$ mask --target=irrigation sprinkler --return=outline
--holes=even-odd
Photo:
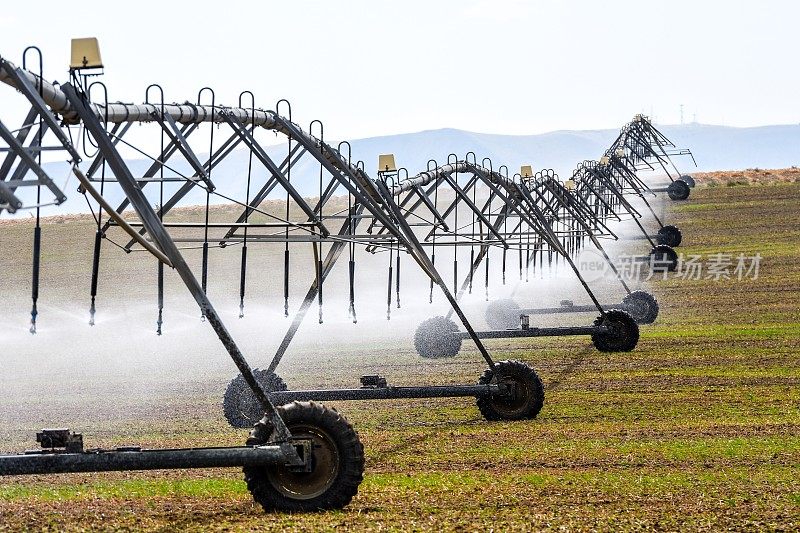
[[[121,130],[115,125],[134,123],[137,118],[113,113],[109,105],[99,106],[90,100],[85,81],[80,79],[82,67],[72,67],[71,82],[56,86],[0,57],[0,80],[20,91],[31,105],[28,121],[39,116],[40,132],[27,147],[21,135],[7,140],[8,153],[0,181],[19,187],[30,170],[38,176],[37,185],[51,183],[38,161],[30,156],[45,134],[55,138],[69,155],[67,165],[81,184],[82,192],[94,198],[110,217],[107,225],[121,227],[134,241],[178,273],[251,389],[263,414],[248,446],[207,449],[143,450],[130,448],[106,451],[83,451],[82,439],[67,430],[45,430],[39,436],[42,452],[0,456],[0,475],[178,468],[199,468],[219,466],[242,466],[255,499],[266,508],[305,510],[342,507],[357,491],[363,469],[363,451],[356,432],[338,413],[311,402],[293,403],[279,408],[272,402],[253,375],[250,367],[193,273],[159,215],[154,211],[142,190],[148,182],[135,178],[116,146]],[[142,229],[138,233],[121,215],[123,208],[114,211],[80,167],[82,158],[67,133],[70,124],[81,125],[98,150],[90,169],[90,175],[107,164],[126,197],[125,204],[135,211]],[[320,468],[320,457],[327,457],[327,468]],[[144,113],[155,109],[146,105],[139,109]],[[39,263],[34,257],[34,277]],[[106,128],[111,122],[116,126],[109,132]],[[12,157],[20,159],[15,169]],[[37,317],[34,306],[32,321]]]
[[[0,57],[0,80],[23,94],[31,106],[29,118],[15,137],[3,137],[11,161],[0,177],[5,187],[4,208],[20,209],[25,203],[16,192],[30,171],[37,175],[36,186],[53,183],[38,161],[31,157],[39,141],[26,141],[20,133],[36,118],[43,136],[53,137],[69,157],[63,166],[77,180],[97,220],[90,292],[90,321],[103,310],[95,275],[103,265],[102,242],[108,242],[126,252],[145,251],[160,263],[157,333],[165,326],[163,311],[163,267],[174,269],[198,305],[201,317],[212,327],[239,371],[225,396],[225,413],[231,423],[253,428],[245,446],[209,449],[147,450],[131,448],[84,452],[81,438],[65,428],[41,432],[42,451],[33,454],[0,456],[0,475],[227,466],[242,466],[252,497],[266,509],[303,510],[339,508],[347,504],[359,488],[364,466],[363,448],[353,427],[338,413],[314,402],[338,399],[474,397],[485,418],[511,420],[535,418],[545,401],[541,379],[526,362],[493,360],[418,238],[396,196],[406,183],[385,169],[375,180],[341,151],[325,143],[321,122],[315,121],[305,130],[291,120],[291,109],[284,100],[275,107],[288,107],[288,117],[256,107],[252,92],[243,92],[237,108],[218,104],[211,88],[201,90],[195,103],[166,104],[161,86],[149,86],[144,104],[110,103],[105,89],[101,101],[94,99],[89,80],[92,69],[103,68],[95,40],[75,42],[69,83],[55,84]],[[350,312],[355,318],[354,251],[355,246],[409,255],[443,294],[488,366],[472,385],[393,387],[382,376],[364,376],[358,389],[289,391],[274,371],[305,316],[316,301],[319,321],[323,322],[323,286],[337,259],[347,250],[350,258]],[[285,311],[292,305],[287,280],[298,269],[290,269],[290,247],[311,246],[314,258],[314,278],[270,367],[261,371],[252,369],[206,294],[209,281],[215,276],[208,259],[210,251],[241,248],[239,316],[245,315],[248,247],[261,243],[276,243],[284,247]],[[212,171],[239,147],[248,151],[246,190],[226,191],[225,176]],[[177,210],[192,192],[204,195],[202,220],[186,222]],[[310,167],[317,179],[319,197],[311,201],[300,192],[293,174]],[[276,160],[257,138],[265,130],[284,136],[288,146],[285,156]],[[210,220],[212,198],[237,205],[242,214],[225,221]],[[120,148],[124,146],[150,159],[150,167],[136,176]],[[199,280],[183,256],[183,249],[202,249]],[[285,210],[270,210],[263,201],[273,196],[285,199]],[[125,198],[115,207],[109,200],[111,189],[123,192]],[[129,133],[133,124],[142,125],[135,140]],[[266,178],[258,179],[254,167],[266,172]],[[229,410],[231,402],[243,412]]]
[[[542,408],[544,396],[541,382],[529,365],[516,361],[493,361],[480,341],[480,333],[475,332],[460,307],[454,289],[452,293],[435,266],[435,248],[428,254],[433,245],[426,236],[421,238],[417,234],[449,227],[445,219],[458,210],[455,206],[441,211],[437,206],[437,186],[448,187],[481,223],[489,222],[474,203],[474,180],[460,186],[459,178],[434,172],[424,177],[400,179],[403,169],[395,168],[394,160],[387,155],[380,158],[377,185],[392,222],[396,224],[405,240],[399,239],[391,225],[383,224],[375,217],[364,216],[361,206],[356,210],[352,219],[344,221],[338,233],[343,237],[354,231],[365,221],[367,228],[362,242],[371,253],[384,252],[388,254],[387,318],[389,319],[394,292],[399,306],[400,247],[417,262],[429,276],[432,287],[439,287],[465,329],[465,338],[474,342],[487,363],[489,375],[494,376],[481,386],[465,385],[401,387],[389,386],[384,376],[362,376],[359,389],[288,390],[276,372],[309,310],[319,295],[317,287],[322,286],[348,244],[344,239],[335,240],[317,269],[317,274],[272,359],[266,368],[256,373],[281,401],[304,399],[327,400],[367,400],[401,398],[474,397],[481,412],[506,413],[510,420],[534,418]],[[224,395],[224,411],[229,422],[236,427],[247,427],[257,415],[252,396],[237,376],[230,383]],[[501,243],[502,235],[494,227],[488,234]],[[352,296],[354,262],[351,254],[349,267]],[[463,231],[456,238],[462,241],[471,238]],[[421,205],[429,210],[427,216],[416,211]],[[497,187],[486,175],[483,181]],[[458,262],[454,259],[454,272],[458,272]],[[523,373],[520,365],[529,369]],[[510,410],[509,405],[521,407]],[[460,168],[456,163],[453,172]]]
[[[561,246],[574,260],[584,250],[592,250],[594,256],[603,261],[605,266],[620,284],[626,294],[621,302],[601,305],[604,310],[624,310],[639,324],[648,324],[654,322],[658,314],[658,303],[652,295],[643,290],[632,290],[620,274],[600,241],[604,238],[618,239],[607,224],[612,215],[618,220],[622,220],[614,211],[609,209],[610,204],[598,193],[598,189],[585,181],[576,181],[576,174],[562,185],[553,169],[538,171],[534,176],[523,176],[523,182],[537,200],[548,220],[553,235],[561,241]],[[494,329],[506,329],[518,324],[521,316],[592,312],[598,309],[592,305],[574,305],[573,300],[561,300],[559,307],[539,308],[522,308],[511,298],[491,302],[486,310],[485,317],[488,325]],[[553,266],[554,258],[557,267],[559,254],[536,243],[526,262],[526,268],[543,268],[546,260],[548,269]],[[581,194],[582,189],[594,193],[588,196]],[[650,257],[643,257],[638,260],[648,260]],[[587,243],[594,247],[586,248]]]
[[[626,220],[633,221],[644,239],[654,248],[660,244],[675,247],[681,243],[682,235],[678,227],[663,224],[647,200],[644,187],[640,185],[635,173],[623,166],[615,167],[608,155],[598,161],[584,161],[577,166],[570,179],[574,186],[575,194],[583,199],[593,213],[602,220],[622,222]],[[641,200],[659,227],[657,234],[653,235],[645,229],[641,221],[644,215],[632,205],[628,198],[632,195]]]
[[[645,197],[660,191],[651,188],[636,175],[639,170],[648,169],[653,170],[658,164],[673,182],[664,191],[673,199],[686,199],[694,180],[686,174],[675,180],[669,170],[677,171],[670,155],[692,155],[689,150],[679,150],[642,115],[637,115],[632,122],[626,125],[600,161],[585,161],[579,164],[567,182],[569,192],[555,195],[556,199],[569,198],[559,206],[565,211],[572,202],[577,208],[560,214],[551,208],[548,214],[563,226],[559,232],[568,248],[573,252],[582,246],[587,237],[593,242],[604,258],[609,259],[596,239],[602,237],[617,238],[608,228],[608,221],[633,220],[651,247],[648,257],[640,259],[671,271],[677,267],[678,257],[673,248],[681,244],[682,234],[676,226],[663,224]],[[487,309],[486,318],[491,327],[498,329],[511,326],[522,316],[593,311],[593,306],[576,305],[570,300],[562,300],[560,306],[540,309],[524,309],[511,299],[494,301]],[[643,291],[631,291],[620,278],[627,293],[620,305],[603,307],[607,309],[620,308],[631,312],[640,324],[655,321],[659,305],[651,295]],[[657,235],[650,235],[640,221],[642,215],[626,197],[632,195],[641,200],[659,227]],[[558,188],[555,172],[544,170],[526,182],[539,187]],[[546,199],[537,193],[544,202],[546,211],[551,205],[552,198]],[[523,167],[521,175],[525,177],[526,168],[530,173],[530,167]],[[580,232],[575,233],[576,225],[580,226]],[[552,260],[552,254],[548,254],[548,261]]]
[[[690,175],[679,173],[672,156],[690,156],[696,165],[693,154],[687,149],[679,149],[643,115],[636,115],[632,121],[624,126],[618,136],[599,162],[585,162],[576,169],[573,179],[585,195],[606,196],[604,204],[611,204],[611,209],[620,208],[633,220],[651,245],[650,255],[653,261],[669,265],[669,270],[676,269],[678,257],[673,248],[679,246],[682,240],[680,229],[673,225],[665,225],[656,214],[646,197],[665,191],[671,200],[686,200],[695,182]],[[636,196],[643,203],[659,227],[657,236],[650,236],[639,221],[640,215],[623,196],[627,194]],[[650,188],[636,173],[642,170],[662,169],[670,180],[670,184],[664,188]],[[596,186],[601,192],[593,191]]]
[[[564,245],[563,238],[553,230],[552,220],[534,197],[538,192],[500,173],[477,164],[475,158],[460,160],[451,156],[447,165],[431,168],[399,183],[395,191],[400,200],[398,204],[428,232],[423,241],[435,257],[436,247],[450,247],[454,250],[453,269],[454,290],[457,300],[472,289],[475,274],[491,248],[496,247],[503,250],[503,270],[508,264],[507,252],[518,251],[520,277],[530,260],[530,248],[556,252],[570,266],[600,313],[595,323],[584,327],[536,328],[523,321],[518,329],[476,332],[478,339],[493,338],[583,335],[591,336],[596,347],[605,351],[626,351],[634,348],[638,340],[638,325],[625,311],[616,309],[606,311],[598,302]],[[425,358],[453,357],[459,352],[462,342],[472,332],[461,332],[453,320],[451,311],[445,316],[434,317],[421,323],[417,329],[414,341],[418,353]],[[456,249],[469,247],[471,252],[466,277],[460,287]],[[486,187],[488,197],[478,201],[476,192],[479,184]],[[443,205],[439,206],[436,199],[445,196],[446,189],[449,193]],[[459,206],[468,213],[459,222]],[[434,201],[425,201],[421,193],[430,200],[433,194]]]
[[[655,194],[636,174],[635,168],[631,168],[624,155],[619,151],[611,156],[604,156],[595,167],[594,177],[599,177],[604,175],[611,178],[612,188],[620,192],[616,199],[619,204],[628,207],[622,200],[624,194],[635,195],[646,207],[648,211],[659,226],[659,230],[654,240],[646,231],[634,214],[632,218],[652,247],[650,251],[651,261],[667,265],[669,271],[673,271],[677,266],[678,257],[673,248],[682,242],[682,234],[676,226],[665,225],[657,215],[646,197],[646,193]]]
[[[689,150],[679,150],[641,114],[625,127],[600,162],[583,162],[563,186],[553,171],[542,171],[533,176],[529,166],[523,166],[518,177],[523,187],[509,197],[523,200],[536,223],[521,219],[508,230],[509,213],[498,214],[503,224],[503,281],[505,281],[506,254],[510,242],[519,252],[520,280],[536,267],[537,256],[541,265],[547,256],[548,266],[562,258],[575,273],[594,306],[574,305],[572,301],[564,300],[559,307],[539,309],[522,309],[512,300],[493,302],[487,310],[487,322],[495,331],[479,332],[480,338],[496,338],[573,335],[590,335],[600,351],[628,350],[634,348],[639,337],[635,322],[650,323],[658,316],[658,303],[652,295],[644,291],[632,291],[618,273],[597,239],[602,236],[616,237],[606,224],[611,217],[621,222],[621,209],[633,220],[651,246],[650,254],[640,259],[661,270],[673,271],[677,266],[678,257],[673,247],[680,244],[682,236],[678,227],[663,224],[644,195],[658,193],[636,175],[639,170],[661,167],[672,182],[665,190],[672,199],[687,199],[691,177],[674,179],[668,168],[677,172],[671,155],[692,155]],[[591,242],[603,257],[627,293],[618,305],[600,305],[571,259],[586,241]],[[459,353],[459,333],[449,316],[435,317],[421,324],[415,336],[415,344],[419,353],[426,357],[451,357]],[[530,328],[531,315],[585,312],[598,310],[602,315],[590,326],[571,328]],[[641,199],[659,226],[657,236],[650,236],[638,220],[642,216],[625,197],[632,194]],[[476,261],[472,253],[472,267],[461,289],[472,288],[472,276],[492,243],[486,242]],[[446,213],[461,200],[456,196]],[[428,237],[436,238],[436,225]],[[484,213],[484,221],[492,217],[492,213]],[[496,180],[508,187],[498,174]],[[471,237],[475,237],[474,220]],[[512,328],[519,319],[519,328]],[[493,227],[487,222],[487,230]]]
[[[689,149],[680,149],[652,124],[648,117],[639,113],[634,119],[623,127],[617,138],[606,152],[606,156],[617,156],[624,160],[634,170],[654,170],[658,167],[666,174],[671,183],[666,187],[648,189],[652,192],[666,192],[671,200],[684,200],[689,197],[690,189],[694,187],[695,182],[691,175],[681,173],[677,168],[672,158],[676,156],[689,156],[696,167],[696,162],[692,153]]]
[[[508,232],[508,214],[514,215],[529,227],[557,243],[558,239],[540,228],[545,218],[525,189],[507,178],[477,164],[474,155],[472,160],[459,161],[452,155],[447,166],[431,168],[410,179],[397,180],[399,173],[393,163],[379,166],[388,204],[418,246],[431,249],[431,267],[435,260],[436,247],[471,247],[471,264],[466,278],[460,289],[456,286],[459,268],[457,256],[453,255],[454,289],[457,301],[466,289],[471,291],[477,267],[486,256],[490,247],[499,247],[506,251],[511,247],[507,240],[512,237],[519,243],[526,239],[530,244],[530,231],[526,234],[514,227]],[[480,399],[488,391],[470,386],[413,388],[392,387],[375,392],[362,382],[362,389],[299,391],[288,391],[275,372],[317,294],[315,279],[283,341],[268,367],[260,373],[266,386],[271,387],[282,400],[302,398],[327,399],[366,399],[408,397],[430,397],[472,395]],[[631,350],[638,340],[638,326],[624,311],[614,309],[607,311],[598,306],[601,315],[594,324],[581,328],[526,328],[520,333],[510,333],[506,336],[590,335],[599,349],[608,351]],[[420,354],[427,357],[443,357],[455,355],[465,338],[497,338],[499,332],[460,332],[451,317],[461,310],[451,301],[452,309],[447,317],[436,317],[422,324],[415,337],[415,346]],[[253,417],[252,399],[238,377],[230,383],[225,395],[225,410],[228,420],[234,425],[248,425]],[[373,251],[388,247],[391,255],[390,228],[379,227],[374,220],[366,231],[376,239],[367,248]],[[334,245],[323,263],[320,279],[323,283],[344,247]],[[483,208],[479,208],[476,193],[479,182],[490,191]],[[454,199],[443,206],[438,205],[439,189],[448,189]],[[534,417],[542,403],[527,396],[524,403],[532,406],[529,412]],[[459,205],[468,212],[463,227],[459,225]],[[518,389],[539,390],[540,385],[518,384]],[[516,362],[500,362],[497,367],[516,369]],[[391,307],[392,270],[390,265],[388,302]],[[427,236],[417,241],[412,225]],[[443,281],[432,278],[438,284],[443,287]],[[420,208],[428,211],[427,215],[420,212]]]

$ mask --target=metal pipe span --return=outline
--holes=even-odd
[[[177,122],[181,124],[211,122],[221,123],[225,122],[220,112],[223,111],[234,116],[244,124],[264,127],[272,130],[279,129],[274,112],[234,107],[196,105],[187,102],[183,104],[164,104],[164,113],[169,115]],[[93,102],[92,107],[96,115],[102,120],[111,123],[140,122],[152,122],[161,113],[161,104],[139,104],[109,103],[107,107]],[[36,88],[41,87],[43,98],[52,111],[60,115],[66,123],[77,123],[78,117],[67,99],[66,95],[58,85],[49,82],[24,69],[19,69]],[[0,81],[16,88],[11,77],[7,73],[8,69],[17,69],[16,65],[0,57]],[[308,138],[320,141],[310,135],[306,134]]]
[[[402,399],[456,397],[489,397],[495,395],[501,396],[509,393],[503,385],[488,384],[484,385],[449,385],[409,387],[405,386],[400,387],[390,386],[370,388],[282,391],[269,393],[270,399],[279,406],[294,401],[334,401],[357,400]]]
[[[479,172],[486,176],[493,182],[504,187],[509,191],[515,190],[515,183],[498,172],[491,171],[479,165],[464,160],[453,163],[437,167],[433,169],[421,172],[414,176],[400,182],[393,190],[394,194],[397,195],[410,190],[415,186],[422,186],[456,172]]]
[[[177,122],[183,124],[212,122],[217,123],[226,123],[222,113],[233,116],[244,125],[252,125],[279,132],[288,135],[299,133],[322,150],[328,160],[338,169],[354,176],[364,179],[372,180],[365,172],[352,165],[342,165],[342,160],[329,154],[334,150],[315,137],[295,125],[293,133],[282,123],[289,121],[272,111],[237,107],[199,105],[188,103],[181,104],[163,104],[163,111]],[[408,191],[416,185],[425,185],[437,179],[455,172],[479,171],[494,182],[510,191],[514,190],[513,182],[499,173],[466,161],[460,161],[420,173],[402,182],[391,190],[395,196]],[[99,119],[107,123],[152,122],[161,114],[162,104],[140,104],[110,103],[106,106],[91,102],[91,108]],[[59,86],[23,69],[18,70],[37,88],[41,87],[42,98],[52,111],[60,115],[66,123],[78,123],[78,117],[64,93]],[[7,74],[7,69],[17,69],[16,65],[0,57],[0,81],[16,88],[12,78]]]
[[[226,123],[223,113],[234,117],[244,125],[252,125],[279,132],[287,136],[300,134],[324,153],[327,160],[339,170],[360,179],[371,179],[365,172],[333,155],[334,149],[295,124],[292,132],[284,125],[288,120],[271,111],[249,108],[202,105],[187,103],[181,104],[163,104],[164,115],[168,115],[178,123],[183,124],[212,122],[217,123]],[[133,122],[153,122],[161,114],[162,104],[140,104],[110,103],[106,106],[91,102],[91,109],[100,120],[113,124]],[[43,99],[53,112],[59,114],[65,123],[78,123],[78,116],[60,87],[24,69],[18,69],[41,93]],[[18,68],[13,63],[0,57],[0,81],[17,89],[8,71]]]

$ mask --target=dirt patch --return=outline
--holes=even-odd
[[[717,186],[727,186],[731,187],[736,186],[760,184],[787,183],[800,183],[800,168],[796,167],[781,169],[761,169],[757,168],[735,171],[725,171],[705,172],[691,173],[699,185],[712,187]]]

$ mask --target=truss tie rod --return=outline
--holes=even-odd
[[[136,231],[102,196],[92,185],[88,178],[85,175],[77,166],[73,166],[73,172],[83,187],[98,203],[114,221],[120,227],[130,235],[136,242],[142,246],[160,261],[171,268],[173,267],[172,263],[166,255],[165,255]]]

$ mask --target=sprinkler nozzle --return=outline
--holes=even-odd
[[[35,302],[31,311],[31,318],[29,331],[32,335],[37,333],[36,324],[36,320],[38,315],[38,311]]]

